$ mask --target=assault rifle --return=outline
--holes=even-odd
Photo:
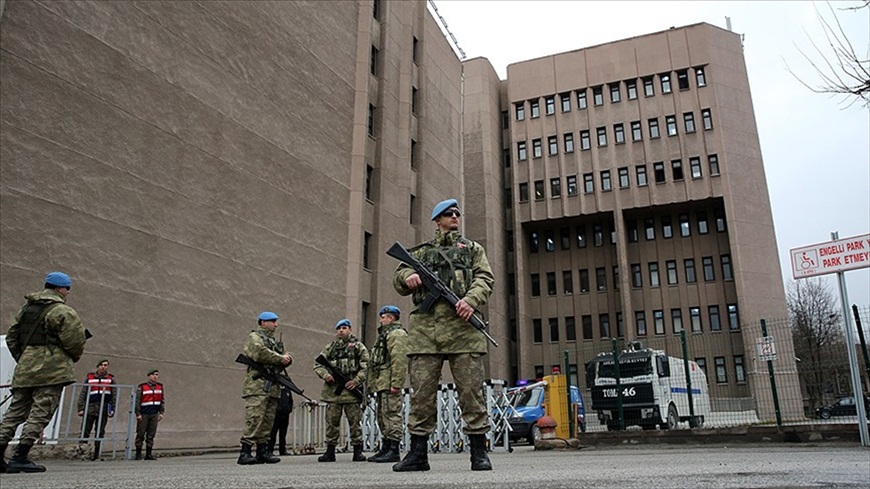
[[[271,388],[276,383],[282,387],[310,401],[313,400],[304,395],[304,391],[295,384],[289,377],[276,374],[264,365],[255,361],[243,354],[239,354],[235,361],[236,362],[255,369],[257,373],[253,377],[255,380],[261,378],[265,379],[264,391],[268,392]]]
[[[326,368],[332,376],[337,385],[335,389],[335,395],[340,395],[345,388],[345,386],[351,379],[339,370],[321,353],[315,360],[316,363],[321,365]],[[364,397],[362,392],[356,388],[349,390],[349,391],[360,403],[364,403]]]
[[[420,306],[421,312],[428,312],[440,298],[444,298],[453,308],[460,299],[442,280],[425,265],[411,255],[400,243],[396,242],[387,250],[387,254],[411,267],[420,277],[429,294]],[[471,325],[481,332],[494,346],[499,347],[498,343],[491,337],[487,330],[488,325],[479,311],[475,310],[468,321]]]

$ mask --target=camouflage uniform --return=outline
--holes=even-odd
[[[275,415],[278,400],[280,396],[280,388],[279,384],[273,384],[268,392],[264,391],[266,380],[262,378],[254,379],[255,369],[248,367],[242,395],[246,403],[245,429],[241,440],[242,444],[252,445],[256,444],[265,446],[268,442]],[[251,332],[248,336],[244,346],[244,354],[256,362],[269,366],[273,366],[278,372],[283,371],[284,367],[282,360],[284,353],[283,344],[275,340],[273,331],[260,327],[256,330]]]
[[[371,351],[371,360],[368,374],[369,380],[369,391],[375,393],[378,397],[378,410],[377,417],[379,426],[384,437],[394,441],[400,441],[403,436],[404,426],[402,413],[403,407],[403,393],[391,394],[391,387],[395,387],[401,390],[404,386],[408,367],[408,333],[397,320],[390,324],[379,327],[379,335]]]
[[[462,416],[466,424],[464,430],[467,435],[484,434],[489,431],[488,415],[482,386],[485,380],[485,365],[482,357],[488,352],[485,337],[456,313],[454,308],[441,299],[427,314],[416,308],[410,315],[409,330],[410,383],[413,390],[407,431],[413,435],[428,436],[435,430],[437,418],[436,398],[444,357],[448,360],[457,389]],[[438,229],[434,239],[411,249],[410,253],[437,274],[458,296],[475,309],[485,304],[492,290],[494,280],[483,246],[461,236],[458,231],[444,232]],[[415,306],[419,306],[429,292],[424,286],[412,291],[404,281],[415,272],[411,267],[401,263],[394,274],[394,288],[402,295],[411,295]]]
[[[328,403],[326,411],[326,445],[337,445],[340,433],[340,424],[342,411],[345,415],[351,430],[351,445],[358,446],[363,444],[361,423],[362,413],[359,401],[349,390],[343,389],[339,394],[335,393],[338,383],[324,383],[321,394],[321,400]],[[360,391],[366,376],[366,371],[369,361],[369,353],[366,346],[351,334],[347,339],[337,338],[325,347],[321,353],[340,371],[357,384]],[[327,368],[319,364],[315,364],[313,369],[320,378],[325,379],[329,373]]]
[[[84,328],[75,310],[65,304],[65,298],[55,290],[47,289],[42,291],[26,295],[27,302],[17,315],[15,323],[8,331],[6,341],[10,352],[17,363],[12,380],[13,400],[0,425],[0,444],[5,445],[12,439],[18,426],[26,421],[19,442],[24,445],[32,445],[37,441],[57,409],[64,386],[75,382],[74,364],[78,362],[84,350],[85,342]],[[25,347],[30,324],[38,320],[38,316],[45,306],[50,307],[43,320],[44,328],[38,327]]]

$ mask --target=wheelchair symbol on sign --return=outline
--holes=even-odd
[[[813,257],[809,256],[806,251],[801,253],[800,262],[800,267],[804,270],[817,267],[817,264]]]

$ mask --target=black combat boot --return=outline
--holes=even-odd
[[[8,443],[3,443],[1,444],[0,445],[0,473],[5,473],[6,471],[6,467],[7,467],[5,459],[5,452],[8,446]]]
[[[470,450],[471,454],[470,458],[471,462],[471,469],[474,471],[487,471],[492,470],[492,466],[487,454],[486,445],[486,434],[476,434],[474,435],[469,435],[470,444],[471,446]]]
[[[99,441],[95,441],[93,454],[91,460],[94,461],[99,459],[100,457],[101,446],[101,442]]]
[[[352,461],[357,462],[367,461],[367,457],[363,455],[362,450],[362,445],[354,445],[353,448],[353,456]]]
[[[23,472],[28,473],[43,472],[47,471],[45,467],[34,463],[34,462],[28,459],[28,455],[33,445],[19,444],[13,456],[9,461],[6,469],[7,473],[16,473]]]
[[[142,460],[142,448],[140,447],[136,447],[135,454],[135,460]]]
[[[403,460],[392,467],[393,471],[401,472],[406,471],[428,471],[430,468],[428,461],[428,436],[418,435],[411,435],[411,446],[408,453]]]
[[[336,445],[328,444],[326,452],[318,458],[318,462],[335,462],[336,460],[335,455],[335,451]]]
[[[252,444],[242,443],[241,446],[240,455],[237,464],[244,465],[249,465],[256,464],[257,462],[256,458],[251,454]]]
[[[400,442],[392,440],[386,440],[389,445],[389,449],[378,462],[396,462],[400,461],[400,455],[399,450]]]
[[[368,462],[381,462],[381,458],[389,451],[391,444],[391,440],[382,437],[380,449],[374,456],[368,457]]]
[[[152,455],[152,447],[146,447],[146,453],[144,459],[144,460],[148,461],[149,460],[157,460],[157,458]]]
[[[280,462],[280,458],[276,457],[269,449],[268,445],[260,443],[258,443],[257,448],[257,454],[256,459],[258,463],[274,464]]]

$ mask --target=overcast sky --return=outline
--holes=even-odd
[[[701,22],[726,28],[726,16],[731,18],[732,30],[744,35],[744,50],[776,230],[778,249],[785,284],[792,280],[789,249],[830,240],[830,233],[837,230],[841,238],[870,233],[870,110],[857,103],[847,109],[842,97],[813,93],[788,72],[786,64],[806,83],[815,86],[820,82],[811,65],[802,56],[799,49],[821,62],[822,57],[814,52],[813,41],[828,55],[829,51],[816,9],[829,19],[833,19],[828,2],[754,2],[502,1],[435,0],[435,5],[468,58],[486,57],[503,80],[506,76],[506,66],[512,63]],[[870,58],[870,8],[856,12],[835,10],[843,29],[859,56]],[[846,273],[849,302],[870,306],[870,268]],[[831,2],[833,9],[858,5],[862,2]],[[839,296],[834,274],[826,278],[834,295]]]

